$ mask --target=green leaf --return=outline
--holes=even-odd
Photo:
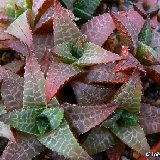
[[[150,24],[150,20],[148,19],[147,19],[143,26],[143,27],[140,32],[138,36],[138,40],[143,43],[149,46],[151,44],[152,38],[152,32]]]
[[[104,49],[99,46],[94,44],[95,43],[84,43],[83,49],[84,51],[83,56],[73,63],[74,65],[83,66],[89,66],[97,64],[103,64],[118,60],[122,59],[121,58],[120,56],[113,53]]]
[[[60,44],[54,47],[55,51],[54,49],[56,55],[59,57],[62,62],[69,64],[73,63],[76,59],[71,53],[71,46],[73,46],[69,43],[65,43],[65,42],[61,44]]]
[[[60,0],[60,1],[62,5],[67,7],[69,9],[73,11],[73,1],[71,0]]]
[[[91,19],[92,16],[96,9],[99,5],[101,0],[76,0],[73,5],[74,7],[74,12],[76,17],[79,17],[83,20],[87,20]]]
[[[91,155],[104,151],[109,148],[115,144],[115,139],[112,133],[107,129],[103,127],[96,127],[92,130],[91,131],[86,139],[83,144],[84,149]]]
[[[130,77],[129,81],[122,85],[121,87],[116,93],[113,97],[112,100],[112,102],[120,105],[121,109],[124,109],[131,112],[135,113],[139,113],[140,111],[140,105],[141,101],[142,89],[140,78],[140,76],[138,72],[133,72],[132,76]]]
[[[138,125],[136,126],[120,127],[118,131],[119,132],[114,132],[115,135],[119,138],[127,145],[141,154],[145,156],[148,151],[149,153],[150,149],[150,148],[147,142],[147,140],[144,133],[142,128]]]
[[[44,109],[45,108],[41,108],[34,107],[30,108],[25,108],[21,110],[19,110],[12,112],[7,113],[0,116],[0,120],[4,122],[6,124],[10,125],[15,128],[19,130],[24,132],[33,134],[38,135],[39,133],[36,123],[36,119]]]
[[[44,110],[40,115],[40,117],[46,117],[48,119],[49,123],[51,129],[54,130],[59,126],[63,118],[64,114],[64,110],[61,108],[57,108],[59,107],[55,108],[49,108]]]
[[[41,137],[39,137],[40,142],[47,147],[52,150],[57,152],[59,155],[63,155],[63,156],[72,160],[85,160],[83,159],[91,160],[90,156],[88,155],[78,143],[76,139],[73,135],[66,121],[64,119],[63,121],[59,127],[55,130],[50,133],[47,134]]]
[[[139,61],[144,65],[155,65],[160,64],[160,56],[159,52],[158,52],[152,48],[141,42],[138,42],[138,44],[136,56]]]

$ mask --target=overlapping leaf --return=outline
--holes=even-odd
[[[49,33],[53,31],[53,15],[54,17],[53,12],[53,6],[49,7],[51,8],[48,8],[46,12],[42,15],[40,19],[36,25],[34,30],[36,30],[33,32],[38,33],[39,33],[43,31],[43,34],[45,32]]]
[[[38,105],[45,105],[45,94],[44,96],[45,80],[44,75],[40,68],[40,67],[36,59],[33,54],[28,55],[26,61],[25,71],[24,78],[25,81],[24,85],[23,100],[23,107],[30,107]]]
[[[55,46],[64,42],[67,42],[73,44],[71,43],[77,42],[75,41],[79,38],[80,39],[84,39],[84,37],[77,27],[75,23],[73,21],[68,10],[67,9],[63,9],[58,3],[54,8],[54,16],[55,14],[54,19],[54,44]]]
[[[37,22],[39,19],[43,14],[53,3],[53,1],[51,0],[34,0],[33,2],[32,9],[35,22]]]
[[[55,96],[56,92],[57,93],[59,89],[63,87],[69,80],[83,72],[84,71],[76,67],[74,67],[71,65],[66,64],[56,61],[54,61],[52,65],[51,65],[48,73],[47,76],[45,87],[45,93],[47,100],[48,103],[54,95]]]
[[[153,66],[149,66],[145,67],[145,68],[147,72],[148,77],[149,77],[154,80],[157,84],[160,84],[160,65],[151,65]]]
[[[109,160],[120,160],[121,156],[123,153],[125,149],[125,145],[121,140],[117,140],[116,144],[112,147],[106,150]]]
[[[137,72],[133,72],[132,76],[130,77],[129,81],[122,85],[121,87],[113,97],[112,100],[112,102],[120,105],[120,107],[131,112],[135,113],[139,113],[140,111],[140,107],[142,91],[142,88],[139,74]]]
[[[131,50],[133,53],[134,54],[138,39],[138,31],[134,24],[128,20],[126,16],[122,16],[122,15],[118,13],[113,13],[112,11],[111,15],[115,23],[116,27],[119,32],[119,34],[122,44],[127,45],[128,45]]]
[[[73,4],[74,8],[74,15],[75,13],[76,17],[79,17],[83,20],[87,20],[91,19],[92,15],[95,11],[98,6],[99,6],[100,2],[100,0],[78,0]]]
[[[150,20],[148,19],[147,19],[143,26],[143,27],[140,32],[138,36],[138,40],[143,43],[147,45],[150,45],[151,43],[152,37],[152,33],[150,24]]]
[[[141,111],[139,116],[140,122],[141,127],[144,129],[145,134],[151,134],[160,132],[160,108],[154,107],[155,106],[151,106],[148,104],[142,104],[141,107]]]
[[[44,136],[39,138],[40,142],[44,145],[52,150],[57,152],[59,155],[63,155],[64,157],[69,158],[72,160],[76,160],[77,159],[82,160],[86,159],[89,160],[93,159],[89,157],[89,156],[78,143],[76,139],[73,135],[66,121],[64,120],[61,124],[59,128],[58,128],[54,131],[45,135]]]
[[[119,138],[127,145],[141,154],[145,156],[148,151],[149,153],[150,149],[150,148],[147,142],[147,140],[144,133],[142,128],[138,125],[137,126],[133,126],[123,127],[119,128],[118,132],[114,132],[115,135]]]
[[[90,66],[96,64],[104,64],[118,60],[122,59],[121,58],[120,56],[104,49],[99,46],[94,44],[95,43],[85,43],[83,47],[84,50],[83,55],[83,56],[73,63],[74,65],[83,66]]]
[[[32,33],[30,25],[30,21],[29,20],[31,16],[31,14],[30,10],[25,11],[22,15],[21,15],[12,23],[11,23],[7,29],[7,32],[12,35],[18,38],[19,40],[20,38],[20,41],[27,45],[30,48],[32,45]],[[23,21],[23,23],[20,22]]]
[[[17,131],[16,132],[15,134],[16,142],[12,142],[10,141],[4,151],[1,157],[1,160],[20,160],[24,159],[27,160],[31,159],[37,155],[42,151],[46,148],[45,147],[41,145],[39,141],[38,141],[36,137],[28,134]]]
[[[104,151],[108,148],[109,148],[115,144],[115,138],[111,132],[107,129],[102,127],[95,127],[90,133],[85,141],[84,140],[83,146],[86,151],[91,155]]]
[[[91,85],[83,83],[79,81],[75,81],[71,83],[72,87],[78,103],[80,105],[89,105],[102,104],[108,101],[115,92],[115,89],[111,87],[109,88],[110,87],[106,87],[103,85]]]
[[[124,46],[121,51],[121,56],[125,56],[125,59],[120,60],[117,64],[115,68],[116,71],[132,71],[137,68],[139,71],[144,72],[145,72],[144,68],[136,58],[128,51],[128,47],[126,46]],[[124,54],[126,55],[123,55]]]
[[[11,111],[18,108],[22,108],[23,104],[23,89],[24,79],[21,77],[20,77],[14,73],[8,70],[8,71],[4,69],[4,68],[0,66],[0,80],[4,79],[3,80],[1,88],[1,92],[2,100],[3,100],[7,110],[10,111]]]
[[[152,39],[151,46],[154,48],[160,46],[160,33],[156,31],[153,31],[152,34]]]
[[[112,33],[115,28],[115,25],[110,14],[106,13],[105,14],[95,17],[91,20],[83,25],[81,29],[81,30],[83,34],[87,35],[87,40],[96,44],[102,46],[105,41],[107,40],[108,36]]]
[[[87,82],[92,83],[98,83],[102,84],[109,83],[123,83],[127,81],[128,81],[129,77],[129,75],[123,72],[115,72],[115,65],[117,64],[113,63],[108,63],[110,64],[102,65],[93,66],[90,70],[88,74],[85,79]]]
[[[138,42],[138,45],[136,55],[137,58],[142,64],[147,65],[155,65],[160,64],[160,56],[158,52],[159,51],[157,51],[152,48],[141,42]]]
[[[108,116],[112,114],[112,112],[119,106],[117,105],[111,104],[97,105],[91,106],[93,105],[87,106],[81,106],[68,104],[64,104],[63,106],[66,112],[66,116],[71,125],[78,134],[82,134],[88,131],[92,128],[98,125],[105,120]]]

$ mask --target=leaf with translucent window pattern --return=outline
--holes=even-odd
[[[141,83],[140,76],[138,72],[133,72],[132,76],[130,77],[129,81],[122,85],[121,87],[112,98],[111,102],[112,101],[114,103],[119,104],[121,108],[126,110],[130,112],[137,113],[141,112],[140,111],[141,98],[142,92],[142,88]]]
[[[122,44],[129,46],[129,47],[131,50],[134,55],[135,53],[135,49],[137,45],[138,39],[138,30],[132,22],[127,19],[127,17],[122,15],[118,13],[113,13],[112,11],[111,15],[115,23],[116,27],[119,32],[119,34]]]
[[[37,155],[45,149],[45,147],[40,144],[40,143],[35,136],[24,133],[17,131],[16,131],[14,135],[15,135],[16,141],[17,142],[13,142],[9,141],[8,144],[5,149],[1,157],[1,160],[20,160],[24,159],[27,160],[31,159]]]
[[[87,35],[87,40],[96,44],[100,46],[102,46],[105,41],[107,40],[108,36],[112,33],[115,28],[115,25],[110,14],[106,13],[105,14],[95,17],[88,22],[83,25],[81,29],[81,30],[83,34]]]
[[[144,129],[144,133],[147,134],[151,134],[160,132],[160,108],[158,108],[154,106],[152,106],[148,104],[142,104],[141,107],[141,111],[139,115],[140,123],[141,127]]]
[[[51,7],[47,9],[47,11],[43,14],[38,22],[35,27],[34,32],[34,33],[38,33],[42,32],[45,33],[43,32],[47,33],[45,32],[49,33],[53,32],[53,18],[54,14],[53,10],[53,6],[51,6]]]
[[[145,44],[141,42],[138,42],[138,45],[136,54],[136,58],[144,65],[156,65],[160,64],[160,57],[159,52],[150,47]]]
[[[34,0],[33,3],[32,7],[33,15],[35,21],[36,23],[39,19],[45,12],[53,3],[53,0]]]
[[[91,155],[104,151],[109,148],[115,144],[115,138],[113,134],[107,129],[103,127],[97,127],[93,128],[84,142],[82,146],[83,146],[86,151]]]
[[[23,102],[23,107],[30,107],[38,105],[45,105],[45,97],[44,93],[45,85],[45,80],[43,72],[41,71],[40,66],[38,63],[38,62],[32,53],[26,57],[26,62],[24,78],[25,82],[24,83]]]
[[[14,36],[19,39],[20,39],[20,41],[27,45],[30,48],[32,45],[32,39],[33,41],[32,35],[32,31],[30,25],[29,19],[31,16],[31,12],[32,11],[28,10],[26,11],[22,14],[12,23],[11,23],[7,29],[7,33],[8,33]],[[23,23],[20,22],[23,21]]]
[[[56,61],[54,61],[52,65],[51,65],[48,73],[47,76],[45,84],[45,93],[47,100],[48,103],[54,95],[55,97],[55,95],[58,91],[60,89],[71,79],[78,75],[83,73],[83,70],[82,70],[77,67]]]
[[[130,72],[131,70],[131,72],[135,69],[137,68],[139,71],[144,72],[145,72],[143,65],[141,65],[139,61],[129,52],[128,51],[128,46],[123,46],[121,51],[121,55],[122,57],[124,53],[125,55],[124,54],[125,58],[125,59],[120,60],[116,65],[115,70],[117,72],[121,71],[125,71]]]
[[[1,88],[1,92],[2,100],[3,100],[7,110],[10,111],[11,111],[18,108],[22,108],[23,104],[23,89],[24,79],[16,74],[8,70],[6,70],[2,67],[0,65],[0,80],[4,79],[3,80]]]
[[[112,147],[106,150],[108,158],[110,159],[108,160],[120,160],[121,156],[123,153],[125,149],[125,145],[122,141],[118,139],[116,142],[116,144]]]
[[[84,51],[83,56],[73,63],[74,65],[83,66],[89,66],[97,64],[104,64],[118,60],[122,59],[121,58],[120,56],[104,49],[99,46],[94,44],[95,43],[85,43],[83,47]]]
[[[151,65],[153,66],[149,66],[145,67],[145,68],[147,72],[147,76],[153,80],[158,84],[160,84],[160,65]]]
[[[138,36],[138,40],[143,43],[149,46],[151,44],[152,36],[152,32],[150,24],[150,20],[148,19],[147,19],[144,24],[143,27],[140,32]]]
[[[66,158],[73,160],[77,159],[82,160],[84,159],[91,160],[93,159],[88,155],[86,151],[83,150],[83,149],[78,143],[76,139],[73,135],[66,121],[64,119],[63,121],[59,127],[60,128],[58,128],[52,132],[45,135],[41,137],[39,137],[40,142],[47,147],[52,150],[57,152],[59,155],[63,155]]]
[[[104,121],[108,116],[112,114],[112,113],[118,106],[119,105],[109,104],[89,106],[84,106],[74,105],[66,103],[62,105],[64,106],[63,107],[66,112],[66,118],[70,123],[73,128],[78,134],[82,134],[89,131],[92,128],[98,125]]]
[[[70,12],[66,9],[65,9],[59,4],[57,4],[54,8],[54,28],[54,46],[55,46],[64,42],[73,43],[78,39],[84,40],[84,36],[82,34],[79,30],[75,23],[74,24],[72,17],[71,19]]]
[[[71,83],[72,87],[78,103],[80,105],[88,105],[103,104],[108,101],[115,92],[115,89],[111,87],[110,88],[103,85],[91,85],[83,83],[79,81],[75,81]]]
[[[74,12],[75,16],[81,18],[83,20],[87,20],[91,19],[92,15],[95,11],[96,9],[99,5],[100,4],[100,0],[79,0],[75,1],[73,5],[74,7]]]
[[[113,133],[119,138],[127,145],[141,154],[145,156],[148,151],[149,153],[150,149],[150,148],[147,142],[147,140],[144,133],[142,128],[138,125],[137,126],[121,127],[118,128],[120,129],[116,132]]]
[[[127,81],[128,81],[128,80],[130,76],[124,72],[115,72],[115,65],[117,64],[113,63],[108,63],[110,64],[102,65],[93,66],[90,70],[88,74],[85,78],[85,82],[86,81],[89,83],[103,84],[110,83],[114,83],[112,84],[116,83],[118,84],[119,83],[123,83]]]

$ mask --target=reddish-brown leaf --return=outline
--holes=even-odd
[[[141,107],[141,111],[139,115],[140,123],[141,126],[144,130],[145,134],[151,134],[160,132],[160,108],[158,108],[154,106],[152,106],[148,104],[142,104]]]
[[[74,105],[66,103],[67,104],[63,104],[64,109],[66,110],[66,117],[75,131],[79,134],[82,134],[88,131],[92,128],[98,125],[104,121],[108,116],[112,114],[112,113],[118,106],[119,105],[109,104],[100,105],[88,106],[82,106]]]
[[[35,33],[39,33],[44,32],[42,33],[46,32],[44,33],[49,33],[53,32],[53,12],[54,14],[53,10],[53,6],[51,6],[51,7],[47,9],[47,11],[43,14],[38,22],[35,27],[34,31]]]
[[[83,83],[79,81],[75,81],[71,83],[72,85],[73,90],[76,97],[77,101],[79,105],[88,105],[103,104],[109,100],[113,95],[115,93],[115,89],[111,87],[110,88],[103,85],[91,85]]]
[[[45,12],[53,3],[55,1],[51,0],[33,0],[33,4],[32,7],[33,15],[36,23],[38,21],[39,19]]]
[[[112,12],[111,15],[115,23],[116,27],[119,32],[119,35],[122,43],[125,45],[129,46],[129,47],[131,50],[132,54],[135,54],[135,50],[138,40],[138,30],[132,22],[128,20],[126,16],[120,14],[119,12],[115,13]]]
[[[3,80],[1,88],[1,92],[2,100],[3,100],[7,110],[10,111],[14,110],[15,109],[22,108],[23,104],[23,89],[24,79],[21,77],[20,77],[14,73],[8,70],[6,70],[2,67],[0,65],[0,80],[4,79]]]
[[[22,14],[12,23],[11,23],[7,29],[7,33],[8,33],[14,36],[19,39],[20,39],[20,41],[27,45],[30,48],[31,47],[33,42],[32,42],[33,40],[32,35],[32,31],[30,25],[30,20],[29,20],[31,17],[31,12],[32,11],[28,10],[26,11]]]
[[[89,72],[85,79],[87,82],[92,83],[97,83],[101,84],[110,83],[123,83],[127,81],[128,81],[128,80],[130,76],[127,74],[123,72],[115,72],[115,65],[117,64],[113,63],[108,63],[110,64],[102,65],[97,65],[92,67]]]
[[[81,30],[83,34],[87,35],[87,40],[96,44],[102,46],[105,41],[107,40],[108,36],[112,33],[115,28],[115,25],[110,14],[106,13],[105,14],[95,17],[91,20],[83,25],[81,29]]]
[[[20,132],[16,131],[15,136],[16,142],[12,142],[10,141],[4,151],[0,159],[3,160],[27,160],[31,159],[37,155],[46,148],[40,144],[40,143],[35,136]]]
[[[149,66],[145,67],[145,68],[147,72],[148,77],[152,79],[157,83],[160,84],[160,65],[151,65],[153,66]]]
[[[45,92],[47,100],[48,103],[54,95],[55,96],[56,92],[57,93],[59,89],[63,87],[69,80],[83,72],[83,70],[82,70],[77,67],[75,67],[71,65],[66,64],[56,61],[54,61],[52,65],[51,65],[47,75],[45,87]]]
[[[129,54],[128,47],[126,46],[122,46],[121,55],[122,56],[126,57],[125,58],[125,59],[120,60],[117,64],[115,68],[115,71],[125,71],[130,72],[131,70],[131,72],[135,69],[137,68],[139,71],[145,72],[143,65],[141,65],[139,61],[130,53]]]
[[[117,143],[113,146],[110,148],[106,150],[109,160],[120,160],[121,156],[123,153],[125,149],[125,145],[121,140],[117,140]]]

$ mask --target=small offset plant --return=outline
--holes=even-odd
[[[32,0],[4,1],[5,7],[1,8],[2,14],[0,19],[3,36],[0,40],[0,44],[1,50],[12,50],[19,54],[21,58],[5,65],[0,66],[1,99],[0,104],[0,136],[10,139],[2,154],[0,160],[30,160],[34,157],[43,152],[49,149],[52,159],[58,160],[62,159],[81,160],[91,160],[99,153],[105,151],[109,159],[114,160],[119,160],[124,151],[126,146],[144,156],[151,150],[146,137],[148,134],[152,134],[160,132],[160,108],[145,103],[144,96],[144,91],[143,78],[149,77],[158,84],[160,84],[160,34],[154,26],[152,17],[158,16],[157,4],[152,1],[147,1],[135,3],[130,2],[132,9],[115,12],[111,10],[107,13],[96,15],[96,10],[102,1],[98,0],[61,0],[60,2],[56,0]]]

